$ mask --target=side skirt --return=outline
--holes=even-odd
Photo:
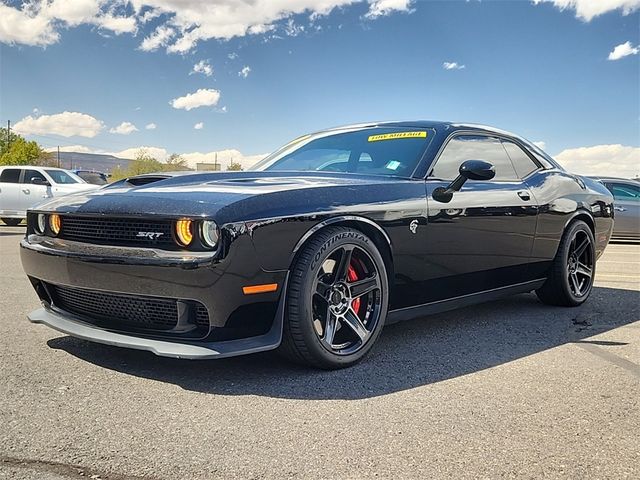
[[[542,286],[547,279],[540,279],[479,292],[429,303],[390,311],[387,316],[386,325],[390,324],[456,309],[475,304],[490,301],[517,294],[529,292]]]

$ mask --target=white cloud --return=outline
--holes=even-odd
[[[118,35],[124,33],[131,33],[137,31],[136,19],[132,17],[120,16],[115,16],[111,14],[107,14],[96,17],[92,22],[102,28],[113,32]]]
[[[143,150],[149,155],[154,158],[160,161],[164,161],[168,158],[168,153],[166,149],[160,147],[148,146],[138,146],[140,147],[135,147],[116,152],[107,152],[110,154],[120,158],[129,159],[133,159]]]
[[[208,77],[212,76],[213,74],[213,69],[212,67],[207,60],[201,60],[193,66],[193,68],[190,74],[201,73]]]
[[[586,147],[567,149],[555,155],[555,159],[564,167],[568,170],[579,174],[590,175],[605,175],[630,178],[636,175],[640,174],[640,147],[625,146],[618,144],[611,145],[599,145]]]
[[[404,12],[411,13],[414,11],[411,7],[413,3],[413,0],[368,0],[370,5],[368,11],[365,15],[366,18],[373,19],[393,13],[398,12]]]
[[[137,127],[133,124],[129,122],[123,121],[122,123],[117,126],[110,129],[109,132],[115,134],[128,135],[136,131],[138,131]]]
[[[584,21],[589,22],[594,18],[600,15],[616,10],[621,10],[623,15],[627,15],[639,9],[640,9],[640,0],[533,0],[533,4],[551,3],[561,10],[570,9],[575,11],[576,17]]]
[[[220,98],[220,91],[213,89],[198,89],[196,92],[188,94],[184,96],[173,99],[170,103],[175,109],[184,109],[189,111],[190,109],[206,106],[215,106],[218,102]]]
[[[251,71],[251,68],[248,66],[244,66],[238,73],[239,76],[243,78],[247,78],[249,75]]]
[[[144,38],[139,48],[140,50],[147,51],[153,51],[159,48],[167,45],[171,39],[175,34],[175,30],[171,27],[164,25],[159,25],[152,34]]]
[[[198,0],[27,0],[12,2],[13,7],[0,2],[0,42],[44,46],[56,43],[64,29],[81,25],[89,25],[118,34],[126,32],[134,33],[153,19],[157,21],[156,29],[142,40],[139,48],[145,52],[163,48],[172,53],[186,53],[194,49],[199,42],[211,39],[227,40],[236,37],[263,34],[283,25],[287,30],[288,21],[297,15],[305,15],[312,21],[331,12],[335,9],[366,1],[369,7],[366,17],[372,19],[398,12],[411,12],[414,0],[211,0],[205,2]],[[291,24],[295,31],[304,26]]]
[[[536,141],[531,143],[533,143],[533,144],[542,150],[545,150],[546,146],[546,142],[542,141]]]
[[[157,126],[154,122],[147,124],[145,127],[146,130],[154,130],[158,127]]]
[[[614,61],[630,55],[635,55],[639,53],[640,49],[638,46],[634,47],[630,41],[624,43],[616,46],[610,53],[608,57],[608,60]]]
[[[34,46],[45,46],[58,42],[59,35],[47,17],[32,14],[28,8],[20,10],[0,3],[0,42],[11,44],[15,43]]]
[[[113,10],[116,4],[102,0],[51,0],[47,1],[39,0],[22,2],[21,8],[0,4],[0,42],[11,44],[16,43],[37,46],[44,46],[56,43],[59,39],[58,31],[62,28],[74,27],[84,24],[93,25],[101,29],[108,30],[118,34],[127,32],[131,33],[137,31],[137,22],[135,17],[114,15]]]
[[[442,67],[446,70],[457,70],[464,69],[467,67],[466,66],[462,64],[458,64],[457,62],[444,62]]]
[[[230,60],[234,60],[238,58],[238,54],[236,52],[232,52],[227,55]]]
[[[203,122],[199,122],[194,125],[194,129],[199,130],[203,129],[204,128],[204,124]]]
[[[18,133],[25,135],[44,135],[53,134],[66,137],[77,136],[92,138],[96,136],[104,126],[103,122],[98,120],[90,115],[82,113],[65,111],[61,113],[50,115],[42,115],[38,117],[28,116],[16,123],[13,128]]]

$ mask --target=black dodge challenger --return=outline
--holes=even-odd
[[[476,125],[418,121],[362,124],[326,130],[295,139],[246,172],[152,174],[128,178],[91,193],[56,198],[29,211],[27,234],[21,244],[22,264],[44,306],[29,315],[29,319],[74,336],[102,343],[152,351],[158,355],[185,358],[218,358],[279,348],[290,359],[322,368],[340,368],[357,362],[371,349],[385,324],[535,289],[542,303],[563,306],[581,305],[592,291],[596,262],[608,243],[613,227],[613,198],[605,186],[595,180],[568,173],[537,147],[522,138],[500,130]]]

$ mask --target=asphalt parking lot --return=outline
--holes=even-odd
[[[495,478],[499,477],[640,478],[640,245],[610,245],[598,265],[596,287],[588,303],[574,310],[542,306],[532,293],[387,327],[369,359],[353,368],[335,372],[320,372],[289,365],[270,353],[218,361],[184,361],[160,358],[151,354],[95,344],[62,335],[46,327],[29,324],[25,316],[39,304],[21,268],[17,246],[25,229],[0,226],[0,478],[263,478]]]

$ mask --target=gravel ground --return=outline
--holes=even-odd
[[[387,327],[369,359],[353,368],[335,372],[320,372],[289,365],[270,353],[218,361],[184,361],[160,358],[148,353],[88,343],[27,322],[25,315],[39,304],[21,269],[17,245],[25,229],[0,226],[0,479],[125,478],[435,478],[557,477],[572,478],[640,478],[640,245],[610,245],[598,265],[596,288],[587,304],[574,310],[542,306],[531,293]]]

